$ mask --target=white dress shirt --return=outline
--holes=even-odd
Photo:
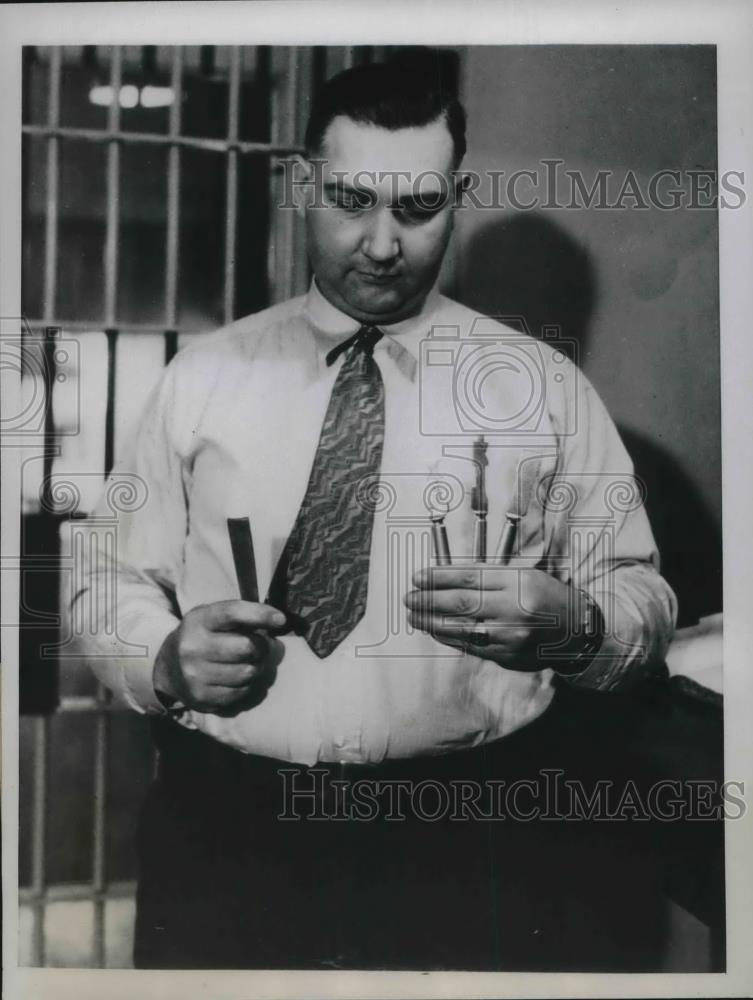
[[[519,529],[515,565],[537,566],[592,593],[604,611],[608,634],[599,657],[574,683],[604,688],[629,683],[665,655],[675,621],[675,597],[658,572],[657,552],[627,453],[601,401],[584,376],[557,349],[494,322],[432,291],[418,316],[387,327],[374,352],[385,386],[385,437],[372,545],[366,615],[333,653],[321,661],[299,636],[284,635],[285,655],[263,702],[230,718],[185,709],[177,720],[239,750],[305,764],[326,761],[365,763],[472,747],[513,732],[541,714],[553,696],[552,659],[529,671],[515,671],[458,651],[408,627],[403,599],[415,570],[431,562],[428,508],[449,506],[446,522],[453,557],[469,557],[475,524],[469,498],[475,475],[470,446],[481,431],[488,444],[489,538],[493,549],[515,495],[520,457],[535,456],[538,484]],[[262,600],[305,492],[324,414],[342,357],[329,369],[324,355],[360,325],[326,301],[313,283],[308,294],[243,319],[190,345],[173,360],[153,394],[127,455],[111,475],[111,487],[122,475],[139,484],[144,500],[118,516],[115,552],[101,544],[74,599],[83,652],[101,680],[138,712],[163,713],[152,684],[153,665],[161,644],[187,611],[202,604],[239,597],[226,523],[228,517],[250,518]],[[108,620],[108,593],[113,595],[115,617]]]

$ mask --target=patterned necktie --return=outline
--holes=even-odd
[[[304,637],[317,656],[325,658],[350,634],[365,613],[374,509],[365,499],[380,471],[384,433],[384,388],[379,368],[373,357],[374,346],[384,334],[374,327],[364,327],[328,353],[326,360],[330,366],[341,353],[348,352],[333,387],[304,499],[270,585],[268,603],[286,612],[291,629]]]

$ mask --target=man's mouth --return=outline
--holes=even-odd
[[[393,283],[399,278],[399,274],[395,272],[376,272],[356,269],[356,272],[361,280],[373,284],[380,285]]]

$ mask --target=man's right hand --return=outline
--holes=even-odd
[[[279,640],[260,630],[280,629],[285,623],[285,615],[270,606],[238,600],[228,600],[196,607],[187,613],[179,626],[166,637],[156,659],[153,676],[154,688],[158,695],[180,703],[187,708],[210,713],[226,714],[267,689],[271,673],[283,657],[284,647]]]

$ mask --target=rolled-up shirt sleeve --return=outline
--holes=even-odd
[[[162,713],[166,711],[153,690],[153,665],[164,639],[180,622],[174,594],[183,555],[187,518],[182,466],[173,429],[179,419],[174,392],[175,363],[172,363],[153,392],[130,444],[110,475],[101,498],[84,525],[85,544],[78,546],[77,587],[72,595],[70,610],[77,652],[102,682],[131,708],[142,713]]]
[[[557,575],[577,588],[587,591],[599,605],[605,618],[606,636],[599,652],[589,667],[571,681],[578,685],[607,690],[632,686],[663,663],[675,626],[677,611],[676,596],[660,574],[659,555],[645,509],[646,487],[638,475],[617,430],[601,399],[586,377],[578,371],[575,392],[563,394],[551,417],[556,428],[560,429],[557,470],[548,485],[551,502],[547,502],[545,517],[550,559]]]

